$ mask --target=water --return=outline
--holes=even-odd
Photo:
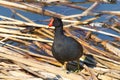
[[[82,10],[79,10],[72,8],[64,6],[59,6],[61,5],[57,6],[53,6],[45,7],[43,8],[46,9],[57,12],[58,13],[60,13],[66,15],[79,14],[83,12]],[[108,11],[112,11],[110,10],[115,11],[120,11],[120,0],[118,0],[117,3],[118,4],[101,4],[96,7],[93,11],[96,12],[107,10]],[[39,22],[39,20],[44,20],[49,18],[51,17],[41,15],[28,12],[17,10],[17,12],[18,12],[32,20],[38,23],[45,24],[43,22]],[[0,6],[0,15],[11,17],[13,15],[10,9],[8,9],[4,7]],[[111,15],[104,15],[102,16],[101,17],[101,18],[97,20],[94,21],[96,22],[102,22],[108,20],[109,17],[111,17]],[[97,35],[103,39],[110,39],[112,38],[101,34]],[[92,3],[89,3],[85,4],[76,4],[82,6],[87,7],[87,8],[91,6]],[[116,32],[109,29],[105,29],[105,31],[117,34],[118,35],[120,35],[120,34],[116,33]],[[14,17],[20,20],[23,20],[17,16]],[[85,17],[81,20],[84,20],[88,18],[89,17]],[[74,1],[80,1],[78,0],[71,0]]]
[[[46,9],[60,13],[66,15],[79,14],[83,12],[82,10],[79,10],[72,8],[64,6],[58,6],[60,5],[56,6],[52,6],[46,7],[44,8]],[[120,11],[120,1],[118,0],[117,4],[107,4],[103,3],[105,4],[101,4],[93,10],[95,11],[93,12],[98,12],[104,10],[112,11],[110,10],[115,11]],[[31,19],[32,20],[41,20],[49,18],[49,17],[38,15],[40,14],[29,13],[31,12],[17,11],[19,12],[25,16]],[[11,17],[12,14],[10,9],[8,9],[4,7],[0,6],[0,15]],[[85,4],[77,4],[79,7],[79,5],[82,6],[87,7],[87,8],[91,6],[92,3],[87,3]],[[80,1],[78,0],[70,0],[73,1]],[[19,19],[18,16],[17,18]]]

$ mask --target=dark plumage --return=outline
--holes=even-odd
[[[62,64],[64,65],[65,62],[76,60],[80,60],[79,59],[83,54],[83,48],[81,44],[79,43],[74,39],[70,37],[65,36],[63,32],[63,24],[60,18],[53,17],[50,22],[49,26],[55,26],[55,32],[54,41],[52,47],[52,53],[56,60],[57,60]]]

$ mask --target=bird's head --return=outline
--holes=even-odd
[[[63,23],[61,19],[56,17],[52,17],[49,24],[48,25],[50,28],[51,26],[58,27],[63,27]]]

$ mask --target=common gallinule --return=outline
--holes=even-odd
[[[64,35],[63,28],[63,23],[61,19],[56,17],[52,17],[54,18],[51,18],[49,25],[49,27],[52,26],[56,27],[55,28],[55,32],[54,41],[52,47],[52,53],[55,59],[61,63],[63,66],[64,64],[64,69],[66,64],[66,62],[71,61],[77,60],[78,62],[79,58],[83,55],[83,49],[82,45],[73,38],[71,37],[66,37],[68,36]]]

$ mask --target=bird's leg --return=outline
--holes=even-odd
[[[62,67],[63,69],[67,74],[71,72],[67,71],[67,63],[69,62],[64,62],[64,65]]]
[[[79,60],[78,58],[77,63],[78,70],[80,70]]]
[[[67,61],[66,63],[65,61],[63,67],[62,65],[63,70],[66,70]]]
[[[77,69],[78,70],[74,71],[78,73],[80,69],[79,60],[78,58],[77,63]]]

